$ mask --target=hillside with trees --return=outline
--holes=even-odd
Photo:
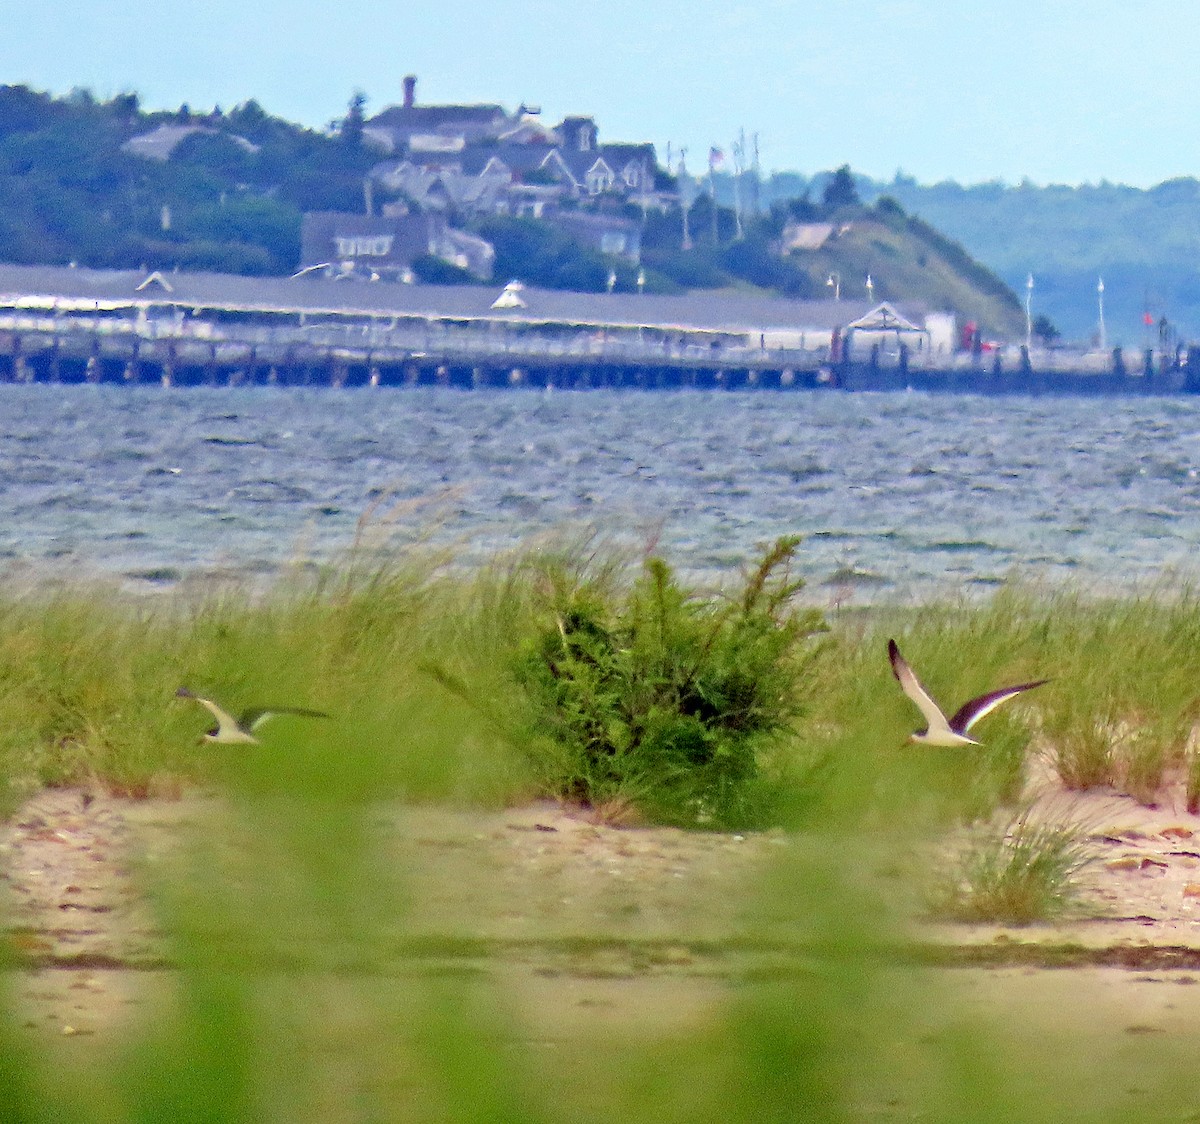
[[[336,128],[317,132],[270,115],[253,100],[228,110],[145,112],[133,93],[103,101],[82,90],[60,99],[19,86],[0,87],[0,261],[104,267],[210,270],[256,275],[291,274],[299,265],[301,216],[307,211],[364,211],[364,179],[379,157],[363,136],[364,98],[356,94]],[[707,181],[689,181],[687,216],[678,204],[664,211],[624,202],[621,213],[642,224],[641,265],[585,248],[548,223],[498,215],[470,219],[464,225],[496,247],[495,275],[553,288],[666,292],[730,288],[764,290],[798,298],[827,299],[837,290],[861,300],[870,274],[874,299],[921,301],[977,321],[988,331],[1013,335],[1023,324],[1019,301],[1000,280],[925,220],[908,215],[900,201],[862,190],[848,169],[840,169],[812,199],[808,182],[791,197],[778,192],[768,209],[735,211],[723,198],[720,179],[715,203]],[[816,251],[781,254],[780,240],[788,223],[829,223],[836,233]],[[413,263],[419,278],[436,283],[474,283],[464,270],[428,256]],[[188,133],[152,159],[123,147],[163,126]],[[655,187],[669,192],[681,184],[659,168]]]
[[[375,157],[361,147],[270,117],[252,100],[226,113],[192,114],[185,105],[174,113],[144,113],[132,93],[102,103],[83,90],[59,100],[21,87],[0,87],[0,259],[19,263],[78,264],[100,267],[140,267],[226,270],[246,274],[275,274],[293,270],[299,254],[300,215],[306,210],[362,208],[362,178]],[[192,133],[161,162],[122,151],[125,141],[160,124],[202,124],[211,131]]]
[[[987,265],[1025,300],[1027,277],[1033,276],[1032,309],[1047,318],[1068,338],[1086,340],[1097,335],[1099,316],[1098,280],[1103,279],[1107,339],[1133,347],[1147,339],[1146,315],[1153,321],[1155,335],[1163,318],[1183,339],[1200,337],[1200,184],[1193,178],[1174,179],[1148,189],[1105,183],[1077,186],[988,183],[965,187],[951,181],[927,186],[899,173],[890,183],[855,176],[856,188],[865,201],[891,196],[907,210],[962,245],[975,258]],[[787,172],[773,176],[762,184],[763,199],[819,197],[830,173],[809,177]],[[733,199],[732,183],[718,179],[718,198]]]

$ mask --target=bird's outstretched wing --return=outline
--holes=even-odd
[[[253,732],[272,717],[280,715],[292,715],[308,717],[330,718],[329,714],[322,711],[306,708],[282,706],[248,708],[239,718],[239,723],[242,729]]]
[[[965,735],[972,726],[1001,704],[1014,696],[1047,683],[1049,680],[1044,679],[1023,684],[1001,688],[970,700],[963,704],[950,720],[949,726],[953,731]]]
[[[894,639],[889,639],[888,652],[893,674],[908,697],[914,702],[925,718],[931,731],[936,729],[949,732],[951,727],[941,709],[917,677],[898,649]]]
[[[181,686],[176,693],[178,697],[190,699],[205,707],[215,718],[218,724],[215,730],[210,732],[215,736],[220,737],[231,735],[238,730],[239,724],[234,717],[210,699],[197,695],[189,689]]]

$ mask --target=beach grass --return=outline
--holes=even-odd
[[[221,812],[139,873],[177,968],[172,994],[114,1056],[65,1074],[21,1048],[15,1014],[0,1022],[0,1117],[15,1120],[543,1121],[1136,1119],[1125,1089],[1153,1085],[1165,1112],[1187,1107],[1186,1065],[1174,1066],[1168,1046],[1134,1043],[1105,1072],[1046,1032],[1012,1045],[999,1025],[958,1021],[946,985],[901,956],[906,928],[924,911],[928,871],[912,874],[913,860],[953,830],[978,840],[958,878],[957,916],[1019,921],[1053,917],[1069,896],[1082,854],[1077,834],[1022,819],[1019,798],[1031,752],[1049,751],[1068,786],[1122,785],[1146,800],[1174,766],[1197,768],[1186,744],[1200,694],[1200,603],[1190,590],[1154,590],[1117,600],[1011,587],[991,598],[839,615],[823,633],[802,600],[771,586],[771,546],[723,591],[693,589],[684,577],[593,543],[544,545],[470,570],[421,545],[395,552],[362,545],[336,565],[299,568],[268,590],[187,586],[159,598],[134,597],[110,587],[0,589],[0,759],[8,808],[39,786],[82,783],[133,796],[213,792]],[[679,822],[679,800],[662,800],[663,779],[643,769],[617,783],[579,793],[580,747],[550,718],[545,684],[531,682],[528,660],[564,633],[552,575],[567,563],[615,642],[598,651],[607,660],[640,643],[628,620],[676,612],[675,625],[614,679],[589,679],[580,690],[644,698],[677,667],[716,654],[716,667],[755,667],[775,708],[768,735],[721,752],[749,753],[741,812],[781,830],[777,856],[731,900],[700,902],[701,911],[733,910],[742,922],[709,950],[724,979],[703,1016],[658,1038],[632,1026],[549,1047],[520,1015],[509,963],[478,936],[487,919],[462,910],[429,929],[419,846],[399,861],[371,825],[394,806],[502,808],[541,795],[590,801],[601,815]],[[946,707],[1001,684],[1051,678],[980,724],[981,752],[929,752],[906,741],[920,718],[892,679],[885,652],[891,636]],[[237,708],[271,703],[321,708],[331,719],[278,718],[249,749],[196,744],[209,716],[173,694],[181,683]],[[756,650],[717,634],[758,594],[777,599],[754,623]],[[1037,1079],[1028,1065],[1039,1049],[1058,1057],[1058,1071]],[[631,953],[630,987],[660,969]],[[597,920],[597,932],[572,934],[628,952]],[[772,632],[794,619],[793,645]],[[548,933],[536,931],[528,948],[547,948]]]
[[[1047,753],[1067,789],[1110,787],[1152,804],[1165,781],[1182,773],[1200,788],[1190,738],[1199,709],[1200,602],[1191,590],[1153,591],[1111,601],[1069,592],[1006,588],[989,600],[879,609],[825,622],[789,575],[796,544],[774,544],[723,590],[692,590],[668,566],[594,542],[548,544],[464,571],[449,554],[417,546],[394,552],[357,546],[345,559],[321,569],[299,569],[266,591],[219,585],[146,599],[101,586],[0,589],[0,757],[8,806],[39,786],[85,782],[127,795],[170,794],[191,783],[224,783],[375,798],[440,799],[497,805],[541,794],[605,809],[612,820],[764,827],[805,814],[835,817],[904,801],[920,830],[985,819],[1021,795],[1032,752]],[[885,642],[894,636],[930,691],[949,708],[998,684],[1050,679],[984,720],[978,752],[915,751],[906,738],[921,719],[889,673]],[[263,727],[262,744],[251,753],[196,744],[210,716],[174,694],[180,684],[217,699],[229,710],[272,704],[320,709],[330,721],[282,716]]]
[[[931,910],[935,916],[966,922],[1022,926],[1063,916],[1077,901],[1079,890],[1075,876],[1096,858],[1082,826],[1068,819],[1060,822],[1031,818],[1026,810],[1003,822],[978,827],[968,835],[949,872],[931,894]]]

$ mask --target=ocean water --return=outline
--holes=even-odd
[[[38,385],[0,387],[0,565],[15,574],[109,574],[146,589],[211,574],[269,575],[292,562],[330,558],[350,545],[365,511],[400,537],[433,534],[467,558],[482,558],[550,530],[581,534],[593,529],[635,542],[657,541],[680,568],[703,576],[736,570],[779,534],[802,534],[801,571],[813,590],[838,599],[898,599],[993,586],[1013,576],[1118,590],[1166,577],[1200,577],[1200,401],[1180,398],[1000,398],[917,394],[540,392],[417,390],[176,389]]]

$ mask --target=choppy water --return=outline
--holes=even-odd
[[[451,488],[438,534],[467,541],[478,555],[521,540],[540,528],[592,525],[624,533],[651,535],[659,525],[670,557],[686,569],[705,573],[738,567],[763,543],[783,533],[804,533],[803,569],[810,582],[890,598],[960,587],[985,587],[1012,574],[1120,588],[1173,571],[1200,575],[1200,402],[1187,399],[1005,399],[959,396],[842,394],[373,391],[0,386],[0,562],[14,569],[108,571],[145,585],[218,570],[265,574],[296,557],[325,557],[350,543],[359,517],[373,500],[430,497]]]

